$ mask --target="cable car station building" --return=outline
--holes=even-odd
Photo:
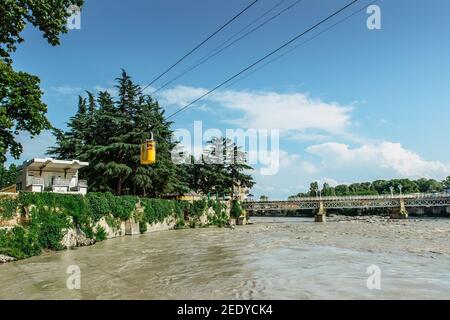
[[[58,160],[50,158],[35,158],[23,163],[21,176],[18,179],[17,184],[18,190],[21,190],[35,192],[42,192],[47,191],[59,193],[67,193],[86,194],[87,190],[87,180],[78,180],[78,170],[89,165],[89,162],[82,162],[78,160]]]

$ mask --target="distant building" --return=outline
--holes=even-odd
[[[201,195],[193,191],[189,191],[189,192],[182,194],[169,194],[165,196],[165,198],[170,199],[178,200],[183,201],[187,201],[191,202],[201,200],[206,198],[206,196]]]
[[[58,160],[50,158],[35,158],[28,161],[25,161],[22,166],[22,172],[18,179],[17,184],[18,190],[21,190],[35,192],[42,192],[47,191],[59,193],[73,193],[86,194],[87,190],[87,180],[78,180],[78,170],[89,165],[89,162],[82,162],[78,160]]]
[[[449,194],[450,194],[450,187],[446,188],[444,188],[444,193]]]

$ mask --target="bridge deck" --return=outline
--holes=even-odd
[[[244,202],[244,207],[249,211],[289,210],[312,209],[318,209],[322,202],[325,209],[341,209],[364,208],[395,208],[400,206],[401,201],[404,201],[405,207],[441,207],[450,206],[450,194],[446,193],[434,193],[430,194],[416,194],[394,195],[359,196],[339,197],[315,197],[297,198],[286,201],[248,201]]]

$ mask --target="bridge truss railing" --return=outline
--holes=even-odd
[[[318,197],[320,196],[312,197],[301,197],[291,198],[288,200],[276,200],[275,202],[287,202],[310,201],[337,201],[360,200],[368,200],[391,199],[408,199],[431,198],[435,198],[450,197],[450,193],[416,193],[414,194],[410,194],[398,195],[400,194],[392,195],[374,195],[352,196],[326,196]],[[275,201],[266,201],[248,200],[245,202],[273,202]]]
[[[338,197],[314,197],[296,198],[285,201],[248,201],[244,202],[244,207],[248,210],[252,211],[271,210],[288,210],[311,209],[318,209],[321,202],[325,209],[342,209],[365,208],[392,208],[399,207],[400,203],[404,202],[405,207],[420,207],[443,206],[450,206],[450,194],[446,193],[419,193],[415,194],[393,195],[358,196]]]

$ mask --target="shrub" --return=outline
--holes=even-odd
[[[106,199],[109,203],[113,216],[122,220],[126,220],[130,218],[132,214],[135,210],[137,202],[138,202],[138,198],[134,196],[115,196],[110,193],[105,193]]]
[[[197,200],[199,201],[195,201],[190,205],[189,210],[189,214],[193,216],[200,216],[204,213],[207,208],[207,201],[205,200]]]
[[[178,218],[175,225],[175,229],[181,229],[185,228],[186,224],[185,220],[182,217],[181,220],[178,216]]]
[[[85,234],[86,238],[93,239],[95,238],[95,234],[93,229],[92,226],[88,225],[86,226],[78,226],[83,233]]]
[[[139,222],[139,230],[141,234],[145,233],[147,230],[147,223],[145,222]]]
[[[10,219],[14,217],[16,213],[18,205],[18,201],[15,199],[10,199],[6,198],[4,199],[0,199],[0,218],[6,219]]]
[[[69,228],[69,223],[66,215],[62,213],[56,212],[49,209],[45,209],[41,208],[40,210],[33,209],[31,214],[32,218],[30,228],[31,231],[36,233],[41,247],[49,249],[58,250],[62,249],[61,241],[63,237],[63,229]]]
[[[58,209],[60,213],[67,216],[71,216],[75,225],[81,228],[87,228],[91,223],[91,216],[88,204],[83,196],[79,195],[71,195],[45,192],[41,193],[21,192],[19,195],[19,201],[23,206],[28,207],[34,205],[38,212]]]
[[[220,226],[226,225],[228,218],[225,211],[226,206],[219,201],[209,200],[194,201],[193,203],[160,199],[139,198],[135,196],[115,196],[111,193],[89,193],[85,196],[66,194],[21,192],[17,200],[8,199],[0,200],[0,216],[13,216],[17,208],[31,208],[31,222],[27,226],[15,228],[11,231],[0,231],[0,252],[20,259],[39,254],[42,248],[57,250],[62,249],[61,242],[64,230],[70,227],[78,227],[85,233],[86,237],[100,241],[105,240],[107,236],[106,230],[100,226],[94,233],[92,226],[103,217],[111,228],[119,228],[121,221],[129,219],[132,215],[138,220],[140,232],[143,233],[147,231],[147,223],[162,222],[166,217],[175,216],[176,220],[176,228],[183,228],[187,225],[184,218],[187,213],[193,218],[189,223],[192,228],[198,224],[199,217],[209,208],[213,208],[214,214],[208,217],[210,223]],[[238,204],[234,203],[235,215],[240,216],[242,209]],[[136,212],[136,206],[139,202],[144,212]]]
[[[103,227],[99,226],[96,231],[95,236],[96,241],[101,242],[99,241],[103,241],[107,239],[107,235],[106,231]]]
[[[174,204],[174,210],[176,215],[179,216],[184,216],[184,212],[188,209],[189,205],[190,204],[184,201],[176,201],[172,203]]]
[[[105,216],[105,220],[109,227],[110,226],[112,228],[116,230],[120,228],[121,224],[121,220],[117,218],[115,218],[111,215],[110,214]]]
[[[79,195],[61,194],[57,193],[45,192],[40,193],[26,192],[21,192],[19,195],[19,201],[22,205],[27,206],[34,205],[38,208],[45,207],[54,208],[58,208],[64,211],[69,212],[73,215],[77,216],[87,212],[88,210],[86,202],[83,196]]]
[[[88,203],[90,214],[95,222],[97,222],[103,217],[108,215],[112,212],[111,205],[108,199],[105,195],[106,194],[98,193],[89,193],[86,195],[86,199]]]
[[[151,224],[155,222],[162,222],[166,218],[173,215],[183,215],[183,206],[177,202],[172,201],[168,200],[156,199],[141,199],[141,205],[144,209],[144,214],[142,222],[146,222]]]
[[[239,218],[243,212],[243,210],[241,206],[239,201],[237,200],[233,200],[231,205],[230,216],[233,218]]]
[[[19,202],[26,207],[35,206],[39,211],[58,208],[60,212],[68,216],[72,217],[74,225],[78,227],[85,233],[87,237],[92,238],[95,236],[92,229],[92,225],[103,217],[107,217],[111,214],[116,218],[122,220],[126,220],[130,218],[135,209],[138,198],[131,196],[115,196],[111,193],[90,193],[85,197],[78,195],[72,195],[42,192],[44,193],[39,193],[21,192],[19,196]]]
[[[215,225],[219,227],[224,227],[228,222],[228,217],[225,210],[227,205],[222,203],[218,200],[212,203],[210,207],[212,207],[214,212],[213,216],[209,218],[211,224]]]
[[[13,257],[17,259],[22,259],[26,258],[40,254],[42,249],[38,240],[38,235],[34,232],[25,228],[16,226],[11,231],[5,230],[0,230],[0,254],[4,254]]]

